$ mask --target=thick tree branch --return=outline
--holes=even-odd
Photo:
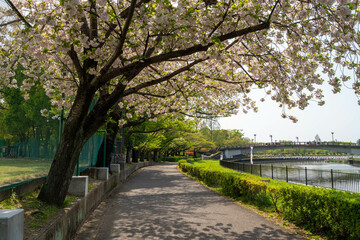
[[[103,76],[101,81],[104,82],[108,81],[131,70],[137,69],[138,68],[142,69],[152,64],[161,62],[180,57],[188,56],[198,52],[206,51],[212,46],[216,44],[212,42],[204,46],[200,44],[185,49],[169,52],[161,54],[145,59],[142,61],[138,61],[123,67],[117,68],[107,73]],[[270,22],[263,22],[263,23],[243,29],[235,31],[219,36],[218,39],[222,42],[241,36],[266,29],[270,28]]]
[[[131,10],[131,6],[130,6],[120,13],[120,17],[122,18],[126,18]],[[136,7],[134,8],[138,8],[144,4],[149,2],[152,0],[142,0],[134,6]]]
[[[32,28],[32,26],[30,24],[19,11],[14,5],[11,1],[12,0],[5,0],[5,1],[20,19],[27,27]]]
[[[90,9],[90,40],[96,39],[98,35],[98,24],[97,17],[98,19],[96,8],[96,0],[90,0],[91,4]]]
[[[166,95],[160,95],[149,93],[142,92],[139,92],[135,93],[135,94],[143,96],[147,96],[151,97],[162,98],[164,99],[170,97],[170,96],[174,96],[176,93],[176,92]]]
[[[200,59],[202,60],[197,60],[169,74],[161,78],[150,81],[145,82],[138,85],[134,87],[128,89],[124,91],[123,96],[123,97],[136,93],[140,90],[147,87],[153,86],[168,80],[177,75],[183,72],[187,71],[192,67],[197,64],[204,61],[204,59]]]
[[[68,54],[72,61],[78,74],[80,82],[80,84],[84,84],[84,73],[81,64],[77,55],[76,51],[75,51],[73,46],[71,46],[71,48],[68,52]]]
[[[272,16],[276,8],[280,1],[278,0],[276,0],[276,1],[273,8],[272,8],[271,12],[268,17],[267,22],[270,22]]]
[[[82,19],[81,17],[81,22],[83,23],[81,27],[81,33],[86,35],[86,36],[90,38],[90,30],[88,24],[88,22],[85,16]]]

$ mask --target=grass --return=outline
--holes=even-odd
[[[0,186],[22,181],[42,176],[47,175],[48,172],[51,165],[51,160],[39,159],[24,159],[6,158],[2,158],[0,161]]]
[[[0,209],[17,209],[19,208],[24,209],[24,234],[27,239],[30,239],[35,237],[40,233],[39,229],[44,227],[49,224],[52,219],[59,214],[62,208],[46,204],[36,199],[40,191],[36,191],[31,193],[26,194],[20,197],[13,193],[9,199],[4,200],[0,202]],[[72,196],[68,195],[62,207],[66,207],[76,200],[76,196]]]

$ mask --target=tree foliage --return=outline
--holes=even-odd
[[[360,68],[357,62],[359,10],[358,2],[354,0],[278,0],[274,1],[262,0],[251,1],[233,0],[220,1],[174,0],[133,0],[129,1],[81,0],[71,1],[67,0],[25,1],[16,0],[14,4],[28,24],[24,26],[20,22],[4,25],[0,34],[2,50],[0,57],[1,86],[14,86],[14,64],[18,62],[24,66],[23,74],[27,77],[22,83],[21,89],[26,99],[35,81],[41,82],[53,104],[66,109],[67,119],[55,159],[39,198],[50,203],[61,204],[65,196],[75,164],[85,141],[107,122],[107,112],[117,105],[126,111],[130,109],[136,114],[125,113],[126,118],[119,121],[121,125],[133,117],[148,116],[153,112],[179,112],[192,115],[224,115],[232,113],[238,108],[245,112],[251,109],[257,110],[255,103],[249,96],[252,88],[262,88],[268,96],[283,107],[304,109],[310,100],[316,100],[323,105],[322,92],[318,85],[322,84],[326,76],[334,91],[339,93],[342,83],[350,85],[358,96],[360,92]],[[5,23],[14,12],[7,9],[2,11]],[[90,111],[90,105],[96,95],[99,99]],[[296,122],[296,118],[283,113],[283,117],[288,117]]]

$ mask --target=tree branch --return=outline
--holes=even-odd
[[[80,62],[77,55],[76,51],[75,51],[73,46],[71,46],[71,48],[67,53],[71,59],[79,76],[80,82],[80,84],[84,84],[84,79],[85,81],[84,74],[84,73]]]
[[[186,56],[188,56],[197,52],[201,52],[205,51],[212,46],[216,44],[212,42],[204,46],[200,44],[185,49],[169,52],[157,55],[143,60],[144,61],[139,61],[135,62],[123,67],[114,69],[114,70],[103,75],[102,82],[105,82],[116,77],[125,73],[125,72],[139,68],[139,69],[143,69],[151,64],[162,62],[171,59]],[[264,22],[257,25],[248,27],[247,28],[235,31],[219,36],[218,38],[221,42],[251,33],[270,28],[270,22]]]
[[[91,4],[90,9],[90,40],[97,38],[98,34],[98,24],[97,17],[98,19],[96,8],[96,0],[90,0]]]
[[[0,27],[6,26],[11,24],[14,23],[21,21],[23,21],[21,19],[17,19],[6,23],[0,24]]]
[[[100,71],[100,74],[103,74],[107,72],[115,61],[121,55],[123,50],[123,46],[125,42],[127,33],[132,19],[136,4],[136,0],[132,0],[131,3],[129,10],[127,12],[127,17],[124,28],[121,34],[121,38],[119,43],[116,48],[115,52],[109,60],[105,65]],[[98,84],[94,82],[93,84],[96,85]]]
[[[159,98],[163,98],[163,99],[167,98],[176,94],[176,92],[166,95],[160,95],[148,93],[142,92],[136,92],[138,93],[134,93],[142,96],[147,96]]]
[[[161,78],[146,82],[140,84],[136,86],[131,88],[124,91],[123,96],[124,97],[133,94],[137,92],[141,89],[158,84],[168,80],[177,75],[183,72],[187,71],[192,67],[197,64],[204,61],[204,59],[199,59],[201,60],[197,60],[169,74]]]
[[[126,18],[128,16],[129,12],[129,11],[133,11],[131,10],[131,6],[127,8],[122,12],[120,13],[120,17],[122,18]],[[152,0],[142,0],[134,6],[136,7],[134,8],[137,8],[141,6],[145,3],[147,3],[151,1]]]
[[[18,10],[11,1],[12,0],[5,0],[5,1],[15,13],[20,19],[27,27],[32,28],[32,27],[29,23],[24,17]]]

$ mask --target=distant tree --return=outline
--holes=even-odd
[[[52,133],[57,130],[58,123],[57,119],[53,119],[51,111],[58,111],[52,107],[50,99],[46,94],[44,89],[40,84],[35,82],[33,86],[26,95],[19,89],[22,84],[23,78],[21,71],[22,67],[20,66],[14,77],[18,79],[11,84],[14,86],[7,86],[2,89],[0,111],[2,112],[0,119],[1,124],[4,129],[3,134],[13,142],[26,141],[30,138],[35,136],[40,137],[49,138]]]
[[[220,145],[229,146],[230,146],[246,144],[250,143],[250,139],[244,137],[244,135],[242,131],[240,130],[229,130],[228,137],[224,142],[224,143]]]
[[[221,127],[219,121],[218,123],[218,118],[214,117],[209,117],[203,121],[203,125],[202,130],[203,134],[209,134],[210,136],[210,140],[213,141],[214,139],[213,137],[215,129],[216,130],[220,130]]]
[[[208,127],[204,127],[200,129],[200,133],[202,133],[205,138],[209,141],[211,141],[217,146],[215,147],[226,146],[232,146],[237,145],[246,144],[250,142],[250,140],[244,137],[244,135],[241,130],[236,130],[238,129],[232,130],[228,130],[222,129],[218,130],[214,130],[212,135],[211,137],[210,131]]]
[[[214,149],[216,146],[213,142],[207,139],[199,132],[197,133],[190,133],[186,134],[185,138],[188,143],[190,151],[191,150],[193,150],[194,154],[194,157],[197,157],[197,152],[198,152],[202,149],[208,149],[206,150]]]
[[[156,121],[152,120],[153,121],[148,120],[138,124],[129,122],[126,126],[124,135],[125,141],[125,146],[127,150],[127,161],[130,162],[130,154],[132,150],[141,154],[152,152],[156,155],[159,153],[168,154],[175,154],[178,152],[183,151],[189,148],[188,141],[186,140],[186,145],[182,147],[180,143],[187,134],[194,132],[196,125],[194,121],[184,118],[184,116],[179,114],[173,114],[169,116],[165,116],[159,115],[156,119]]]

